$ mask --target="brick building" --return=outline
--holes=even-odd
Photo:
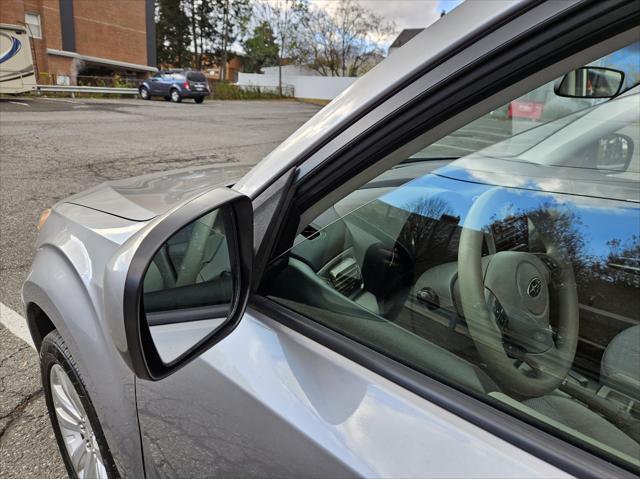
[[[156,70],[154,4],[154,0],[0,0],[0,23],[26,25],[31,39],[34,61],[39,83],[57,82],[75,84],[78,79],[94,77],[108,77],[117,74],[126,77],[144,77]]]
[[[221,80],[221,66],[218,60],[214,56],[204,53],[202,60],[202,69],[208,78],[215,81]],[[232,82],[236,82],[238,78],[238,72],[243,72],[243,67],[242,60],[239,56],[231,54],[227,62],[225,74],[224,78],[228,81]]]

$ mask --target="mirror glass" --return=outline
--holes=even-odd
[[[598,145],[596,163],[598,169],[618,171],[625,171],[632,157],[634,145],[632,140],[628,136],[617,134],[612,134],[604,137],[599,140]]]
[[[616,95],[620,91],[624,78],[624,73],[620,71],[607,68],[586,66],[573,71],[565,75],[556,87],[555,92],[559,96],[575,98],[610,98]]]
[[[153,341],[162,360],[165,364],[177,359],[221,327],[229,316],[233,292],[232,269],[225,227],[228,212],[221,207],[205,215],[177,231],[156,253],[145,274],[143,290],[143,308]]]

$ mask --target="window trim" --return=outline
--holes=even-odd
[[[546,462],[576,477],[587,479],[599,479],[603,477],[636,478],[634,472],[623,468],[607,460],[596,453],[579,447],[496,407],[484,402],[417,371],[397,361],[296,312],[264,296],[255,294],[251,298],[247,307],[303,335],[436,405]]]
[[[25,11],[25,25],[29,38],[40,39],[40,41],[43,37],[42,30],[42,19],[39,13]],[[27,22],[27,18],[29,15],[37,18],[38,24],[37,22],[37,27],[39,31],[39,35],[37,36],[33,34],[31,26],[36,24]]]

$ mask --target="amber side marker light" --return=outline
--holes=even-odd
[[[41,214],[37,224],[37,230],[41,230],[46,222],[52,211],[52,209],[50,208],[46,208]]]

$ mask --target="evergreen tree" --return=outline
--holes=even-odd
[[[278,65],[279,61],[279,48],[276,42],[275,36],[271,26],[268,21],[263,21],[254,28],[251,36],[243,42],[243,46],[245,53],[243,63],[245,71],[251,73],[259,73],[263,67],[274,66]]]
[[[157,62],[159,66],[183,67],[191,63],[191,54],[189,47],[191,40],[189,29],[189,20],[186,15],[181,0],[156,0],[155,6],[156,22],[156,34]]]

